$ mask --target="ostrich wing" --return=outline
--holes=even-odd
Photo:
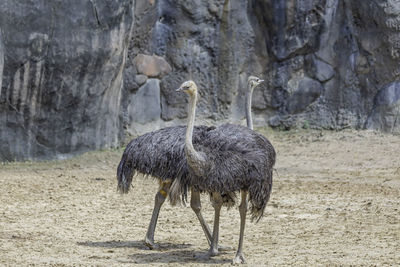
[[[169,179],[174,180],[177,176],[184,181],[187,174],[185,163],[181,161],[185,158],[184,151],[184,143],[186,128],[185,126],[177,126],[175,127],[169,127],[165,128],[145,134],[134,139],[128,144],[123,154],[117,170],[118,186],[119,191],[125,193],[129,191],[132,180],[134,174],[139,173],[164,180]],[[216,127],[196,126],[193,135],[193,142],[196,144],[202,140],[207,132],[214,129]]]
[[[272,184],[272,170],[275,163],[275,150],[269,141],[263,136],[245,127],[239,125],[225,124],[213,130],[205,132],[205,136],[200,143],[194,144],[196,150],[206,155],[208,164],[201,177],[197,176],[190,172],[190,179],[186,179],[199,191],[218,192],[224,195],[228,195],[234,192],[244,189],[249,191],[249,198],[251,205],[251,212],[254,218],[260,218],[267,203],[270,195]]]

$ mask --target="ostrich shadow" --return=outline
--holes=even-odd
[[[77,242],[78,245],[83,246],[93,247],[110,248],[136,248],[142,250],[151,250],[145,245],[143,240],[137,241],[117,241],[113,240],[111,241],[97,242],[89,241],[81,242]],[[156,250],[178,249],[180,249],[187,248],[193,245],[189,244],[178,244],[167,242],[159,242],[157,243],[158,247]]]
[[[113,241],[95,242],[91,241],[77,242],[78,245],[82,246],[104,248],[111,248],[115,249],[122,248],[135,248],[141,250],[146,250],[151,253],[136,253],[129,255],[126,263],[155,263],[153,262],[162,263],[186,263],[190,262],[194,263],[217,264],[229,263],[231,261],[227,259],[221,259],[217,257],[208,259],[204,259],[196,258],[196,255],[206,254],[206,251],[198,251],[190,249],[191,244],[178,244],[167,242],[159,242],[157,250],[151,250],[144,244],[143,240],[137,241],[119,241],[111,240]],[[225,252],[220,252],[220,255],[227,253]]]
[[[207,259],[197,258],[196,255],[201,255],[206,253],[206,251],[199,252],[194,250],[186,249],[181,250],[169,251],[157,251],[153,253],[145,254],[137,253],[129,255],[130,263],[160,263],[164,264],[173,263],[191,263],[214,264],[212,265],[218,264],[222,264],[231,263],[231,260],[227,259],[222,259],[217,256],[212,258]],[[220,253],[221,255],[226,253]]]

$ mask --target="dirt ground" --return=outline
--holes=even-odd
[[[150,218],[158,185],[155,180],[138,177],[134,182],[134,189],[127,196],[116,193],[116,168],[123,150],[119,150],[92,152],[65,161],[10,163],[0,164],[0,265],[9,266],[43,265],[62,266],[121,266],[139,264],[145,266],[168,265],[205,265],[230,264],[237,246],[239,230],[239,213],[236,207],[229,210],[222,209],[220,232],[220,245],[233,247],[208,261],[198,260],[194,255],[208,251],[207,243],[195,215],[189,206],[180,205],[173,207],[167,202],[162,208],[154,239],[161,247],[157,250],[149,250],[144,246],[143,241]],[[273,132],[263,130],[277,150],[277,162],[272,195],[263,219],[257,224],[247,220],[244,243],[244,253],[248,266],[263,266],[294,265],[298,266],[337,265],[375,265],[400,266],[400,136],[372,132],[347,130],[342,132],[306,131]],[[205,218],[212,226],[213,210],[206,195],[202,201]]]

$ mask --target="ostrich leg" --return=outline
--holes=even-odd
[[[200,193],[196,191],[192,188],[191,191],[191,204],[190,202],[191,207],[195,213],[200,223],[205,234],[209,245],[211,246],[211,233],[207,223],[205,221],[202,215],[201,210]]]
[[[244,234],[245,224],[247,209],[247,191],[242,190],[244,191],[241,191],[241,203],[239,207],[240,217],[241,221],[240,226],[240,233],[238,249],[235,258],[233,259],[233,263],[244,263],[245,261],[242,251],[243,243],[243,238]]]
[[[219,229],[219,222],[220,212],[223,202],[221,195],[218,193],[212,193],[211,200],[212,198],[212,204],[215,210],[214,221],[213,233],[210,244],[210,248],[208,252],[204,254],[200,254],[196,256],[197,259],[204,260],[208,260],[210,257],[218,255],[219,249],[218,245]]]
[[[165,182],[160,182],[160,188],[155,197],[155,202],[153,211],[150,223],[146,234],[145,241],[145,245],[151,249],[157,248],[154,242],[154,234],[157,222],[160,209],[166,198],[168,194],[169,189],[171,185],[171,181],[167,181]]]
[[[209,256],[213,256],[218,255],[218,248],[219,228],[219,224],[220,212],[223,202],[221,195],[218,193],[213,193],[212,195],[212,199],[215,212],[214,218],[213,237],[212,235],[211,246],[209,252]]]
[[[202,215],[201,210],[200,193],[196,191],[192,188],[191,191],[191,207],[197,216],[198,219],[201,225],[207,239],[209,246],[211,246],[212,238],[211,232],[209,227],[207,223],[205,221]],[[227,246],[222,246],[218,245],[218,250],[225,251],[231,250],[232,248],[233,247]]]

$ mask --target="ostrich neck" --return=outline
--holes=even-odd
[[[252,85],[248,85],[248,87],[246,93],[246,117],[247,127],[253,130],[253,124],[251,111],[252,97],[253,89],[255,89],[250,86]]]
[[[185,146],[185,152],[188,164],[193,170],[196,174],[201,176],[205,166],[205,158],[195,150],[192,141],[195,116],[197,97],[197,93],[193,94],[190,94],[189,103],[189,107],[188,122],[186,131]]]
[[[194,125],[196,108],[197,98],[197,93],[195,94],[190,94],[189,101],[188,123],[187,126],[185,144],[185,148],[192,153],[196,153],[196,152],[193,146],[192,140]]]

